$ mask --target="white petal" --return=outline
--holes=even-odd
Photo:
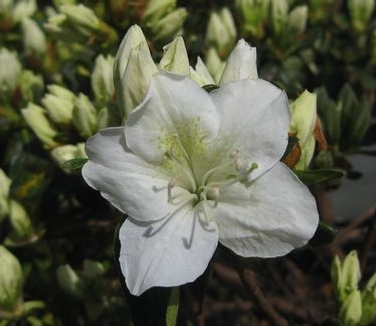
[[[254,179],[273,166],[282,156],[287,145],[290,119],[290,115],[287,98],[284,92],[270,83],[261,79],[253,80],[249,79],[227,84],[219,89],[210,93],[220,116],[220,133],[217,138],[219,150],[238,150],[240,158],[249,163],[247,169],[253,163],[258,163],[258,168],[249,176]]]
[[[216,248],[218,241],[218,231],[215,225],[204,226],[200,223],[200,219],[197,215],[197,210],[193,210],[191,205],[179,209],[164,220],[154,224],[142,225],[128,218],[121,227],[119,234],[121,245],[119,261],[128,288],[132,294],[139,295],[151,287],[158,286],[170,287],[192,282],[204,272]]]
[[[236,46],[228,58],[219,84],[221,86],[227,83],[244,79],[249,78],[254,79],[258,78],[256,62],[256,48],[250,46],[242,39],[238,41]]]
[[[145,162],[132,153],[125,145],[124,127],[104,129],[89,139],[86,145],[86,151],[90,159],[84,166],[82,170],[82,174],[86,182],[95,189],[99,190],[104,198],[105,198],[121,211],[130,215],[136,220],[145,221],[149,221],[158,220],[168,215],[171,210],[176,208],[168,203],[167,185],[171,177],[165,174],[158,167]],[[182,195],[186,191],[178,187],[174,187],[174,196]]]
[[[219,228],[220,242],[241,256],[250,257],[274,257],[286,254],[295,248],[303,246],[313,236],[318,224],[318,214],[314,198],[306,186],[302,184],[294,174],[282,163],[279,163],[255,181],[247,189],[240,184],[224,189],[216,213],[216,220]]]
[[[147,94],[144,100],[129,116],[125,131],[128,146],[133,152],[142,157],[148,162],[155,163],[161,163],[167,150],[170,150],[172,135],[176,135],[189,155],[198,148],[201,142],[210,140],[217,135],[219,124],[217,112],[215,107],[208,94],[198,86],[195,82],[184,76],[164,72],[160,72],[153,77]]]

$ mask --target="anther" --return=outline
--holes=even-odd
[[[242,161],[240,160],[242,159],[237,159],[234,161],[235,167],[235,169],[239,172],[243,171],[244,169],[244,165]]]
[[[234,158],[238,155],[239,151],[239,149],[235,149],[232,151],[231,152],[229,156],[230,158]]]

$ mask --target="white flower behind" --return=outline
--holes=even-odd
[[[127,285],[132,294],[138,295],[154,286],[174,286],[193,281],[204,272],[219,242],[241,256],[250,257],[273,257],[283,255],[307,243],[317,229],[318,217],[315,201],[309,191],[288,168],[279,161],[286,149],[290,118],[287,98],[282,90],[263,80],[259,79],[252,66],[246,76],[241,75],[236,82],[236,73],[228,74],[230,82],[213,92],[207,93],[188,77],[161,71],[153,76],[146,97],[130,114],[124,127],[104,129],[88,140],[86,148],[89,159],[83,169],[83,175],[87,183],[98,191],[116,207],[129,216],[120,229],[120,264]],[[236,62],[236,55],[232,63],[239,71],[242,62]],[[239,60],[244,58],[246,48],[242,48]]]

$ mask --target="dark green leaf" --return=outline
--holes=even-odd
[[[204,85],[202,88],[209,93],[219,88],[219,86],[214,84],[207,84],[209,85]]]
[[[319,169],[321,170],[316,170],[306,171],[296,170],[294,171],[295,173],[304,184],[310,185],[319,183],[335,179],[338,179],[344,176],[344,174],[341,170],[331,169]]]
[[[320,221],[317,229],[314,235],[308,243],[308,245],[313,247],[326,245],[332,242],[335,238],[337,234],[337,230],[332,227],[321,221]]]
[[[288,138],[288,144],[286,148],[285,152],[281,160],[282,160],[290,153],[291,153],[294,148],[298,143],[299,139],[296,137],[293,136]]]
[[[62,168],[67,169],[78,169],[82,168],[82,166],[89,160],[86,158],[75,158],[77,159],[73,159],[66,161],[62,164]]]

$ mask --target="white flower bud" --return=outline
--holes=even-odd
[[[126,34],[120,46],[115,59],[114,70],[114,78],[116,94],[119,102],[120,102],[120,109],[122,116],[126,118],[131,111],[141,102],[145,95],[150,82],[151,76],[158,71],[151,56],[146,40],[140,27],[136,25],[133,25]]]
[[[56,84],[47,86],[49,93],[46,94],[41,101],[47,111],[48,115],[52,121],[58,124],[65,125],[69,125],[72,123],[73,115],[73,111],[75,96],[72,92],[65,88]]]
[[[153,39],[157,42],[166,42],[174,38],[182,33],[182,28],[185,21],[188,15],[187,9],[183,8],[178,8],[165,16],[158,21],[153,24],[154,25],[149,26],[151,30],[153,35]]]
[[[9,251],[3,246],[0,246],[0,262],[1,260],[0,269],[0,310],[11,311],[15,310],[20,302],[22,301],[22,296],[23,274],[21,266],[17,258]]]
[[[78,97],[74,102],[73,115],[73,122],[78,131],[80,135],[84,137],[88,137],[95,133],[98,127],[97,118],[97,112],[95,108],[90,101],[88,97],[81,93],[80,93]]]
[[[93,71],[91,75],[91,82],[96,101],[100,103],[104,103],[109,101],[113,99],[115,91],[114,87],[113,74],[113,70],[115,58],[110,55],[106,57],[100,55],[96,58]]]
[[[271,0],[271,17],[273,29],[274,33],[277,35],[281,33],[283,29],[287,19],[288,15],[289,5],[288,0]]]
[[[301,170],[305,170],[308,166],[313,156],[315,145],[315,140],[313,134],[317,117],[316,106],[316,94],[313,94],[305,90],[295,101],[290,104],[291,121],[290,124],[290,132],[296,135],[302,152],[298,162],[295,166],[296,169]]]
[[[364,32],[369,25],[369,21],[371,17],[375,7],[375,0],[348,0],[348,8],[350,15],[352,27],[358,32]]]
[[[212,46],[208,51],[206,57],[206,65],[208,70],[213,77],[214,80],[216,84],[218,84],[221,77],[226,64],[224,61],[222,61],[217,52]]]
[[[142,23],[151,26],[156,23],[163,17],[167,14],[173,11],[176,7],[176,0],[150,0],[147,5],[143,14],[142,21]]]
[[[339,314],[339,318],[341,322],[342,325],[351,326],[355,326],[359,325],[360,319],[361,321],[362,309],[361,294],[359,290],[353,290],[348,296],[342,305]]]
[[[26,211],[22,205],[16,201],[12,200],[11,199],[10,204],[9,216],[12,228],[16,238],[24,240],[30,238],[33,232],[31,221]]]
[[[65,264],[67,265],[62,265],[58,267],[57,272],[57,279],[60,286],[64,291],[71,295],[78,297],[82,297],[82,287],[83,285],[81,280],[77,274],[70,266],[71,265]]]
[[[98,30],[100,26],[100,22],[99,18],[95,15],[94,11],[87,7],[81,4],[77,5],[71,5],[67,4],[60,7],[60,11],[67,17],[67,19],[74,29],[79,30],[81,34],[86,36],[90,36],[93,32]]]
[[[308,11],[308,7],[305,5],[301,5],[296,7],[289,13],[287,21],[287,27],[292,33],[296,34],[300,34],[304,32],[306,28]]]
[[[19,79],[19,85],[21,92],[22,97],[25,102],[38,102],[42,96],[44,89],[44,82],[42,76],[34,74],[31,70],[23,70]]]
[[[82,143],[78,143],[80,144],[74,145],[70,144],[59,146],[55,148],[51,151],[51,156],[54,161],[60,166],[61,166],[66,162],[73,159],[82,158],[86,158],[87,156],[84,150],[84,144]],[[67,169],[66,168],[65,172],[69,173],[72,171]]]
[[[46,38],[43,32],[37,23],[33,20],[27,17],[22,20],[21,27],[22,25],[22,36],[24,48],[26,52],[38,55],[44,54],[46,51]]]
[[[30,17],[38,10],[36,0],[21,0],[16,3],[13,10],[13,20],[17,22],[23,21],[22,20],[26,17]]]
[[[30,128],[34,131],[36,135],[42,142],[46,148],[50,148],[54,147],[59,144],[53,139],[57,134],[57,130],[53,127],[51,125],[49,121],[46,116],[45,110],[39,106],[34,104],[30,102],[27,107],[21,110],[23,116]]]
[[[6,48],[2,48],[0,51],[0,93],[8,94],[8,95],[12,93],[17,85],[17,81],[21,73],[22,68],[20,63],[16,52],[10,51]]]
[[[217,49],[220,54],[227,54],[232,48],[235,42],[236,36],[236,29],[234,21],[231,13],[229,9],[226,7],[219,12],[212,12],[210,16],[208,25],[206,33],[206,39],[208,43],[212,45]]]
[[[11,181],[7,176],[1,168],[0,171],[0,225],[2,221],[9,213],[9,190],[11,182]]]

